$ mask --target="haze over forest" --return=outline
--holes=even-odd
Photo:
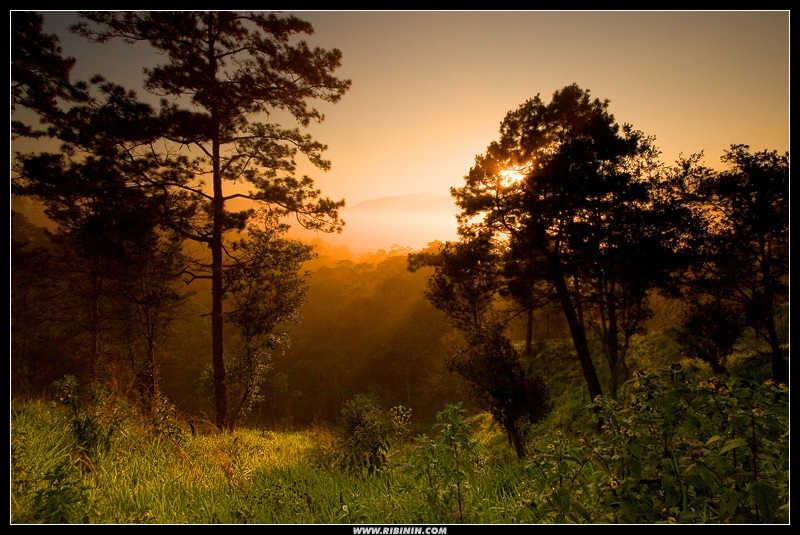
[[[422,249],[433,241],[450,241],[455,239],[457,235],[456,208],[453,197],[428,193],[420,193],[386,197],[361,202],[351,207],[345,207],[341,212],[347,224],[342,234],[336,235],[321,236],[321,239],[335,245],[344,245],[350,248],[356,255],[384,250],[390,250],[395,246],[417,250]]]

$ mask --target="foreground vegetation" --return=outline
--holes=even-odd
[[[653,373],[639,372],[626,386],[630,394],[625,403],[596,399],[587,406],[595,424],[580,432],[548,419],[528,435],[528,457],[518,461],[498,426],[485,414],[469,415],[459,402],[443,407],[429,433],[413,435],[408,428],[408,412],[399,407],[384,411],[366,395],[347,403],[338,427],[276,432],[243,428],[230,433],[196,434],[165,405],[146,423],[131,406],[95,387],[89,404],[78,400],[76,381],[61,381],[58,402],[30,401],[11,406],[11,523],[261,523],[266,524],[455,523],[788,523],[789,513],[788,387],[734,376],[718,379],[677,364]]]

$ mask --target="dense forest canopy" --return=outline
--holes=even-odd
[[[758,353],[769,356],[771,378],[788,384],[789,155],[733,143],[722,157],[723,171],[709,169],[696,154],[669,165],[660,161],[655,139],[614,118],[609,105],[575,83],[554,92],[549,102],[536,95],[506,115],[498,135],[452,192],[459,209],[459,239],[414,251],[401,249],[355,258],[325,245],[288,239],[287,215],[306,226],[328,232],[341,231],[338,211],[345,203],[324,197],[308,176],[296,176],[299,156],[325,170],[324,146],[302,130],[322,117],[312,101],[338,102],[351,83],[333,75],[342,60],[339,50],[312,49],[299,37],[314,31],[304,20],[264,13],[204,12],[86,12],[75,32],[99,43],[113,39],[148,43],[165,63],[146,71],[143,87],[162,98],[157,107],[99,75],[88,82],[69,78],[75,59],[62,57],[56,36],[43,34],[41,14],[13,11],[11,67],[12,195],[41,203],[52,225],[46,231],[19,212],[11,212],[11,398],[47,396],[49,386],[66,375],[109,384],[150,412],[166,403],[225,430],[240,425],[292,427],[334,420],[355,396],[368,392],[388,407],[408,407],[417,419],[429,420],[447,403],[465,397],[470,407],[490,412],[507,433],[519,457],[525,456],[524,435],[564,394],[542,367],[542,354],[556,352],[563,369],[578,372],[584,382],[566,395],[576,399],[617,398],[635,366],[648,365],[639,344],[646,334],[670,333],[682,349],[669,360],[690,359],[718,374],[728,373],[727,359],[741,339],[756,340]],[[55,142],[56,149],[17,151],[22,140]],[[276,116],[291,118],[291,125],[268,122]],[[244,197],[254,208],[231,208]]]

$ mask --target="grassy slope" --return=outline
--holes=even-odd
[[[591,427],[585,406],[589,402],[580,372],[568,343],[557,343],[541,349],[536,358],[551,387],[556,409],[530,433],[531,451],[546,452],[533,463],[516,462],[501,430],[487,415],[476,414],[469,419],[471,439],[476,447],[466,473],[457,465],[444,470],[446,457],[431,457],[433,450],[412,441],[393,446],[378,477],[355,477],[334,469],[323,469],[324,455],[334,444],[333,434],[324,429],[280,433],[245,429],[229,434],[194,436],[167,412],[150,422],[142,422],[127,406],[107,400],[88,411],[71,412],[65,408],[35,401],[12,407],[12,434],[11,522],[19,523],[233,523],[424,523],[609,522],[615,518],[608,509],[587,510],[569,502],[569,493],[595,493],[599,504],[605,475],[582,475],[572,481],[582,487],[549,495],[553,488],[542,470],[549,461],[559,463],[573,455],[567,437],[579,437]],[[657,334],[638,341],[630,356],[631,369],[657,368],[679,360],[670,336]],[[768,371],[768,360],[753,352],[752,344],[744,343],[730,362],[732,369],[759,381]],[[456,484],[461,480],[465,507],[457,506]],[[560,477],[568,467],[555,464],[553,473]],[[436,477],[426,481],[434,464]],[[683,364],[706,373],[693,362]],[[600,361],[597,372],[605,376]]]

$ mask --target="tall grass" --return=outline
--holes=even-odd
[[[626,387],[626,402],[599,399],[583,402],[579,410],[588,423],[593,415],[602,415],[603,429],[598,433],[596,420],[583,431],[551,421],[536,428],[528,438],[529,458],[517,460],[501,429],[485,414],[469,417],[458,404],[446,406],[428,433],[402,439],[387,436],[379,465],[367,463],[368,470],[351,470],[354,456],[341,456],[342,440],[325,427],[296,432],[241,429],[231,433],[195,435],[177,419],[167,424],[143,420],[123,401],[108,398],[89,406],[28,401],[11,405],[11,523],[16,524],[68,523],[101,524],[343,524],[688,523],[787,523],[789,518],[788,388],[744,378],[711,379],[675,365],[656,372],[640,372]]]

